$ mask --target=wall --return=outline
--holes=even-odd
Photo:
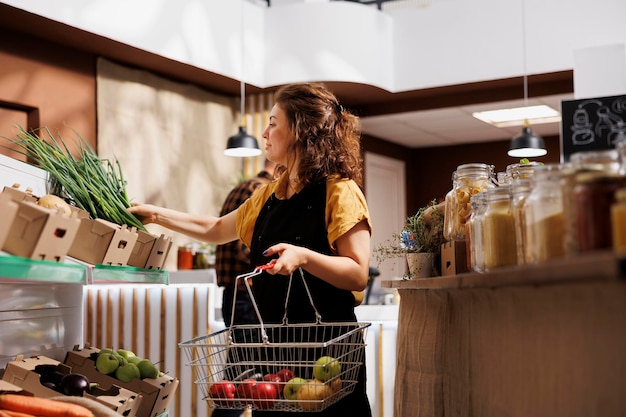
[[[46,126],[53,132],[71,140],[67,143],[73,147],[72,143],[76,136],[74,130],[84,137],[87,142],[94,146],[96,142],[95,57],[37,38],[0,29],[0,137],[16,137],[15,125],[20,124],[24,128]],[[22,110],[6,111],[7,106],[18,107]],[[0,138],[0,145],[5,145],[7,140]],[[25,114],[31,112],[30,122]],[[0,149],[0,153],[7,153]]]

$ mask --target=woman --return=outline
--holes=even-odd
[[[251,248],[251,267],[270,263],[271,267],[253,279],[253,291],[263,323],[281,323],[285,312],[285,298],[290,275],[294,277],[287,307],[288,323],[315,322],[315,316],[298,270],[303,271],[311,296],[323,322],[355,322],[353,291],[363,291],[368,283],[371,225],[366,202],[360,189],[362,173],[358,119],[341,106],[334,95],[320,83],[301,83],[284,86],[275,93],[275,104],[271,110],[268,126],[263,133],[267,158],[278,164],[278,179],[261,188],[236,210],[222,217],[199,216],[148,205],[133,206],[130,210],[145,223],[155,223],[199,240],[217,243],[223,243],[240,238]],[[365,369],[362,365],[358,384],[353,393],[325,410],[323,414],[331,416],[339,415],[370,416],[371,412],[365,391]],[[263,416],[270,412],[257,412]]]

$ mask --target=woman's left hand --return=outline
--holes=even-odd
[[[272,246],[262,253],[268,258],[278,254],[278,258],[274,258],[269,263],[274,266],[266,268],[267,272],[273,275],[278,274],[285,275],[289,275],[305,264],[307,258],[306,253],[308,249],[290,244],[280,243]]]

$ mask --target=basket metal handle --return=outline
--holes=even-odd
[[[236,280],[243,279],[254,309],[260,324],[264,344],[268,339],[267,334],[256,301],[249,283],[248,279],[260,275],[265,270],[272,267],[272,263],[256,267],[253,271],[236,276]],[[321,324],[321,315],[314,304],[310,290],[306,282],[302,268],[298,268],[299,273],[305,288],[310,303],[315,313],[316,320],[315,324]],[[284,315],[282,319],[282,325],[288,325],[287,309],[293,278],[293,273],[290,275],[284,307]],[[235,289],[233,296],[233,301],[229,331],[234,324],[237,291]],[[231,339],[229,335],[229,340]]]

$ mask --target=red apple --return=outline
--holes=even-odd
[[[284,368],[280,370],[275,374],[282,380],[282,382],[286,383],[290,380],[294,378],[295,376],[294,372],[290,369],[288,368]]]
[[[279,397],[281,393],[282,394],[283,389],[286,383],[282,381],[282,379],[276,374],[267,374],[263,376],[262,380],[266,382],[271,383],[272,385],[276,390]]]
[[[238,386],[236,391],[237,393],[237,397],[241,399],[246,404],[251,403],[252,395],[252,390],[254,386],[258,383],[257,379],[251,378],[246,378],[240,382]]]
[[[236,390],[235,384],[227,380],[223,380],[210,386],[209,391],[209,395],[217,405],[222,407],[226,407],[231,404],[235,396]]]
[[[251,388],[252,394],[253,404],[260,409],[269,409],[273,407],[276,399],[278,395],[278,392],[274,384],[269,382],[259,382]]]

